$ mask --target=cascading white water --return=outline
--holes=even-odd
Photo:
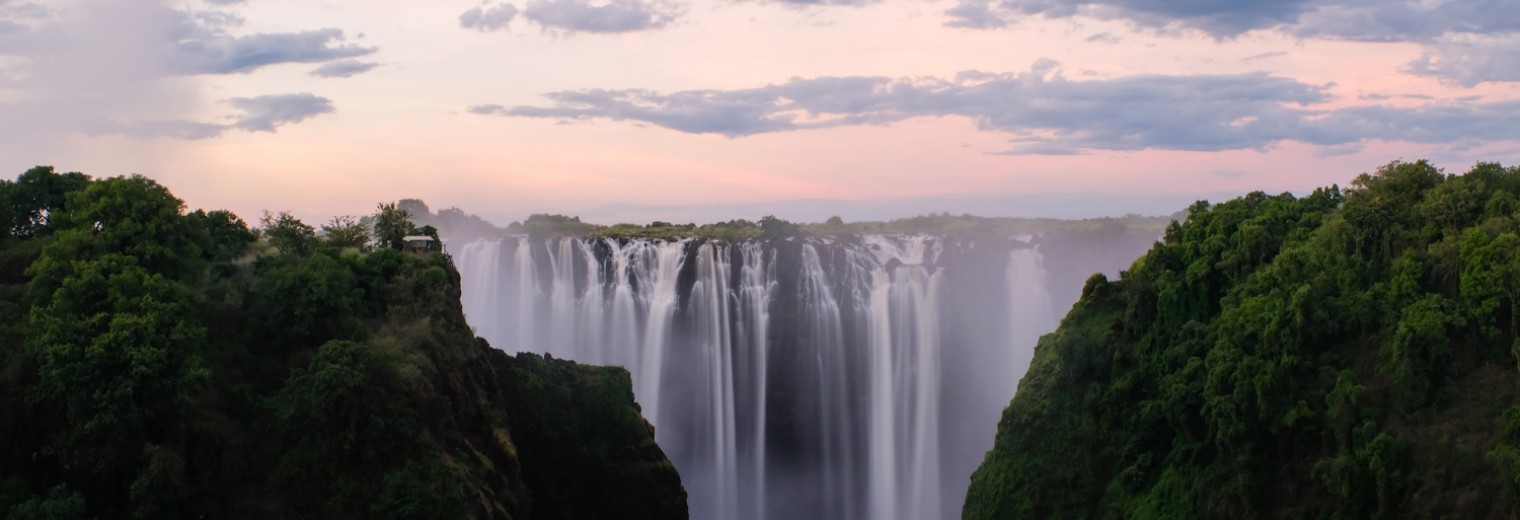
[[[1055,326],[1037,248],[1020,247],[984,253],[975,246],[927,236],[865,236],[857,240],[811,239],[771,243],[508,237],[467,243],[458,253],[466,315],[481,336],[503,350],[544,353],[588,363],[628,367],[645,416],[656,425],[656,437],[682,474],[694,518],[727,520],[814,519],[929,520],[954,516],[969,475],[945,473],[945,468],[971,467],[990,446],[996,418],[979,427],[975,442],[963,442],[945,433],[946,426],[986,416],[988,406],[951,402],[947,396],[994,394],[987,401],[1006,403],[1022,366],[1011,369],[1005,363],[946,363],[946,355],[967,355],[969,347],[947,337],[947,308],[983,308],[1002,318],[978,321],[956,316],[956,332],[995,345],[991,358],[1016,359],[1013,348],[1032,348],[1032,339]],[[980,255],[998,260],[995,272],[974,272],[957,258]],[[960,268],[961,283],[947,282]]]
[[[855,518],[855,504],[847,498],[853,496],[855,488],[849,470],[854,464],[849,438],[853,428],[846,389],[849,376],[846,364],[848,358],[844,341],[844,329],[839,302],[835,298],[817,249],[812,243],[801,246],[800,306],[805,320],[802,329],[803,342],[813,346],[813,357],[816,361],[816,379],[820,384],[817,433],[820,439],[822,511],[825,518]]]
[[[651,286],[648,297],[647,323],[644,328],[642,348],[642,360],[638,372],[638,395],[648,395],[648,417],[658,417],[663,368],[677,306],[677,278],[684,259],[681,254],[684,242],[660,243],[655,249],[652,273],[646,271],[645,279]]]
[[[737,293],[739,308],[738,352],[743,358],[743,362],[737,364],[744,376],[743,393],[749,397],[749,426],[740,434],[746,436],[741,444],[747,452],[746,463],[749,467],[740,482],[745,500],[739,504],[748,517],[760,519],[766,518],[765,428],[767,409],[766,391],[769,360],[768,355],[769,309],[777,288],[775,251],[767,251],[758,243],[746,243],[739,246],[742,257]]]
[[[870,328],[872,437],[870,445],[871,461],[871,518],[881,520],[932,518],[940,515],[938,426],[939,364],[940,353],[938,287],[942,275],[932,264],[940,250],[928,251],[927,237],[917,237],[905,243],[873,235],[864,241],[876,255],[877,264],[872,270]]]
[[[1049,331],[1058,319],[1048,291],[1030,291],[1029,287],[1046,287],[1050,276],[1043,266],[1043,259],[1036,248],[1015,248],[1010,251],[1005,276],[1005,289],[1010,306],[1009,334],[1012,358],[1009,369],[1023,371],[1031,364],[1034,348],[1040,336]],[[1012,393],[1011,387],[1000,393]]]
[[[696,336],[705,368],[705,393],[707,428],[701,433],[710,443],[710,458],[715,518],[739,518],[737,477],[738,473],[734,401],[734,370],[730,311],[729,272],[727,255],[718,253],[727,250],[710,244],[701,245],[697,252],[696,280],[691,289],[691,301],[696,320]]]

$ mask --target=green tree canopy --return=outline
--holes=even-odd
[[[324,238],[327,244],[336,247],[344,248],[349,247],[364,250],[368,248],[371,241],[370,230],[358,219],[351,216],[336,216],[328,223],[323,225],[321,229]]]
[[[52,166],[37,166],[25,172],[13,183],[7,182],[5,187],[0,188],[0,195],[4,195],[3,201],[7,206],[7,218],[0,220],[8,224],[10,234],[23,237],[44,234],[52,231],[52,215],[67,207],[67,194],[84,188],[90,181],[89,177],[77,172],[56,173]]]
[[[197,354],[206,331],[197,321],[195,296],[181,285],[138,266],[133,258],[115,253],[73,263],[78,270],[65,279],[44,305],[34,307],[30,317],[30,349],[37,360],[40,380],[31,397],[36,403],[60,408],[68,420],[68,432],[56,447],[68,460],[106,470],[133,466],[139,453],[136,447],[145,442],[164,442],[179,435],[175,430],[182,408],[209,376]]]
[[[965,504],[965,518],[1349,518],[1514,517],[1520,508],[1516,366],[1520,350],[1520,170],[1481,162],[1465,175],[1447,175],[1425,161],[1390,163],[1359,177],[1343,192],[1335,185],[1301,197],[1255,193],[1218,204],[1198,203],[1117,280],[1094,277],[1057,331],[1040,339],[1033,362],[999,424],[995,445],[973,477]]]
[[[213,260],[220,261],[232,260],[245,253],[249,245],[256,241],[257,235],[241,218],[229,211],[223,210],[210,211],[197,210],[185,216],[191,227],[205,232],[203,249]]]
[[[405,210],[398,208],[395,202],[378,204],[374,220],[375,232],[375,238],[381,247],[386,247],[396,250],[402,250],[405,245],[405,237],[415,232],[415,227],[411,220],[411,215]]]
[[[131,258],[135,264],[148,272],[178,280],[199,275],[205,266],[201,245],[205,231],[198,232],[183,216],[183,202],[155,181],[139,175],[115,177],[90,182],[82,189],[68,192],[66,207],[52,214],[48,225],[56,230],[54,241],[47,245],[43,255],[29,270],[34,295],[47,296],[74,270],[73,262],[108,254],[118,254]]]
[[[288,212],[282,211],[277,214],[265,213],[261,219],[261,232],[266,239],[272,245],[283,253],[304,256],[311,253],[316,247],[318,242],[314,228],[306,224]]]

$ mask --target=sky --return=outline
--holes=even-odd
[[[773,215],[802,221],[879,219],[945,211],[993,216],[1090,216],[1173,213],[1196,199],[1219,200],[1255,190],[1301,192],[1349,180],[1390,161],[1427,158],[1455,174],[1480,161],[1520,161],[1520,0],[431,0],[0,0],[0,167],[14,175],[39,164],[101,177],[139,173],[167,185],[192,208],[230,209],[252,221],[264,210],[287,210],[316,224],[332,216],[370,213],[377,202],[419,197],[435,208],[457,207],[502,224],[539,212],[579,215],[590,222],[710,221]]]

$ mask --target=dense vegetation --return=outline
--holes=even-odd
[[[396,204],[382,204],[373,217],[339,217],[319,230],[286,213],[265,215],[258,230],[226,211],[190,212],[165,188],[142,176],[98,179],[41,166],[0,184],[0,425],[0,519],[138,518],[685,518],[685,492],[633,401],[628,372],[525,355],[510,357],[474,337],[460,310],[458,275],[448,257],[437,251],[403,252],[402,236],[423,233]]]
[[[1302,197],[1256,193],[1217,205],[1199,202],[1116,281],[1094,275],[1057,331],[1041,339],[1032,365],[998,426],[996,444],[972,479],[964,518],[1512,518],[1520,514],[1520,338],[1520,168],[1481,163],[1464,175],[1447,175],[1425,162],[1396,162],[1359,177],[1345,191],[1333,186]]]
[[[689,238],[720,240],[731,242],[806,236],[825,237],[848,237],[866,234],[927,234],[947,236],[1006,237],[1012,235],[1054,234],[1065,235],[1114,236],[1123,234],[1158,235],[1172,218],[1129,215],[1124,217],[1071,220],[1039,218],[983,217],[969,215],[933,214],[883,221],[846,222],[837,216],[820,223],[794,223],[772,216],[765,216],[757,221],[741,219],[699,225],[694,223],[678,224],[658,220],[647,224],[622,223],[611,225],[601,225],[584,222],[578,217],[553,214],[534,214],[502,229],[453,207],[432,213],[426,204],[417,199],[403,199],[399,205],[421,222],[427,223],[463,242],[506,234],[659,239],[671,240]]]

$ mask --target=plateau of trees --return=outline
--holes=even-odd
[[[229,211],[185,211],[184,203],[152,179],[136,175],[99,179],[40,166],[0,185],[0,396],[0,519],[324,517],[328,518],[533,518],[533,493],[518,457],[518,449],[547,449],[531,441],[515,441],[505,412],[523,405],[506,402],[519,362],[474,338],[459,309],[457,272],[444,254],[401,252],[403,236],[437,232],[416,226],[395,203],[382,203],[371,217],[338,217],[318,230],[287,212],[265,213],[256,229]],[[583,459],[581,465],[645,484],[649,496],[613,495],[594,504],[582,494],[606,486],[596,474],[579,476],[581,485],[554,490],[565,518],[586,517],[587,508],[626,509],[639,500],[664,501],[632,516],[646,518],[684,514],[684,495],[673,469],[643,466],[663,458],[630,400],[613,402],[566,385],[588,373],[569,362],[553,362],[562,377],[533,383],[562,403],[628,407],[633,418],[600,425],[610,434],[637,437],[614,455]],[[550,428],[567,435],[556,442],[609,444],[596,429],[527,423],[518,428]],[[638,457],[631,469],[611,469],[617,456]]]
[[[974,476],[965,504],[965,518],[1502,518],[1520,515],[1520,269],[1520,169],[1484,162],[1457,176],[1422,161],[1391,163],[1355,179],[1346,189],[1333,186],[1302,196],[1255,193],[1219,204],[1197,203],[1166,229],[1164,239],[1115,280],[1094,275],[1057,331],[1041,339],[1032,365],[998,426],[996,444]]]
[[[513,222],[501,229],[477,217],[452,208],[433,214],[421,200],[402,199],[402,210],[419,212],[424,220],[437,223],[438,227],[466,241],[509,234],[603,238],[639,238],[668,240],[697,239],[737,242],[749,240],[771,240],[804,237],[832,237],[848,239],[867,234],[925,234],[967,236],[1001,236],[1057,233],[1098,237],[1126,233],[1159,234],[1172,219],[1181,216],[1144,216],[1132,214],[1126,216],[1070,220],[1066,219],[973,216],[968,214],[954,215],[946,212],[882,221],[847,221],[837,215],[818,223],[791,222],[769,214],[757,220],[736,219],[705,224],[688,223],[682,224],[659,220],[647,224],[625,223],[602,225],[582,221],[581,217],[556,214],[532,214],[526,220]]]

